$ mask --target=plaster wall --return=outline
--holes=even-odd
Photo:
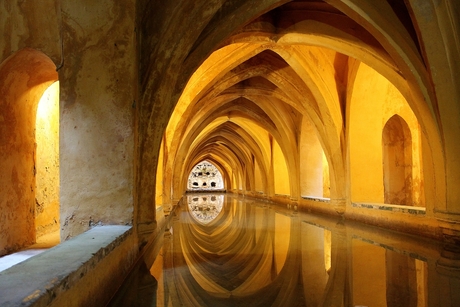
[[[282,151],[278,143],[275,140],[273,143],[273,156],[274,172],[274,176],[275,194],[284,195],[290,195],[290,183],[289,174],[285,159]]]
[[[323,152],[322,156],[323,176],[323,197],[326,198],[330,198],[330,174],[329,165],[326,157],[324,151]]]
[[[237,182],[236,186],[237,186],[239,191],[241,192],[245,192],[243,190],[243,181],[240,174],[239,172],[236,178]]]
[[[0,207],[0,230],[2,234],[0,237],[0,256],[10,251],[19,249],[21,247],[33,243],[35,238],[34,227],[34,199],[33,154],[34,150],[33,141],[34,141],[31,129],[32,123],[26,112],[27,106],[15,108],[8,102],[9,95],[4,91],[0,91],[3,102],[0,103],[1,113],[1,121],[0,164],[2,169],[0,183],[2,187],[0,191],[1,200]],[[8,125],[6,121],[12,122]]]
[[[256,161],[255,160],[254,166],[254,170],[255,178],[254,183],[255,187],[255,191],[258,192],[264,193],[266,190],[264,187],[262,179],[262,172],[258,162]]]
[[[136,92],[135,83],[136,79],[135,24],[135,1],[114,2],[109,0],[96,2],[63,0],[62,5],[62,16],[64,64],[59,71],[61,81],[60,140],[61,175],[61,238],[65,239],[83,232],[95,224],[131,224],[133,216],[133,156],[134,138],[133,133]]]
[[[302,122],[302,128],[299,147],[300,149],[300,180],[301,196],[308,196],[323,197],[323,150],[313,126],[307,118],[304,118]]]
[[[35,136],[36,144],[36,184],[35,207],[35,225],[37,238],[50,232],[59,231],[59,127],[59,82],[55,82],[45,91],[38,104],[37,110]]]
[[[350,143],[351,202],[365,202],[384,203],[382,136],[382,132],[386,123],[393,115],[398,114],[409,126],[412,138],[412,178],[415,194],[413,204],[418,206],[423,204],[423,182],[420,158],[420,132],[418,123],[416,118],[403,96],[390,82],[365,64],[360,64],[353,88],[353,93],[350,104],[350,126],[348,138]]]
[[[0,1],[0,30],[2,34],[0,37],[0,62],[4,60],[14,52],[25,47],[29,47],[37,49],[49,56],[54,63],[60,63],[62,59],[61,44],[61,30],[60,21],[61,19],[60,0],[44,0],[40,1]]]

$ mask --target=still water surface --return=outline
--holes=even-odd
[[[302,213],[267,202],[223,194],[186,194],[185,201],[175,212],[170,226],[161,243],[159,256],[155,258],[152,253],[146,253],[112,301],[110,306],[307,306],[370,306],[415,307],[460,306],[460,270],[455,246],[449,247],[427,240],[326,216]]]

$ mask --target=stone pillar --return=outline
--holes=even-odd
[[[66,239],[77,235],[87,230],[90,226],[90,221],[103,224],[128,224],[133,222],[133,205],[134,141],[134,123],[137,95],[137,66],[136,36],[134,27],[136,16],[136,2],[132,0],[121,3],[105,0],[85,6],[72,0],[60,1],[62,9],[62,40],[64,57],[63,64],[59,71],[59,78],[61,86],[60,97],[60,168],[61,238]]]
[[[345,198],[332,198],[330,201],[330,202],[334,209],[339,215],[343,215],[344,214],[346,210],[346,206],[347,202]]]

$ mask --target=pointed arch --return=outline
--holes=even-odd
[[[410,129],[404,119],[398,115],[393,115],[386,123],[383,129],[382,136],[383,177],[384,189],[384,202],[389,204],[406,205],[412,205],[412,138]]]

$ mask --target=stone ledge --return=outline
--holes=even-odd
[[[330,203],[330,198],[319,197],[307,196],[301,196],[302,199],[312,201],[319,202]]]
[[[47,306],[62,292],[70,288],[81,279],[114,249],[121,244],[132,231],[132,226],[113,226],[98,226],[78,236],[60,244],[42,253],[16,265],[0,273],[0,306],[4,307],[11,306]]]
[[[415,215],[425,215],[427,210],[423,207],[408,206],[400,205],[385,204],[377,203],[354,203],[353,201],[352,206],[357,208],[374,209],[385,211],[396,212],[400,212],[407,213]]]

